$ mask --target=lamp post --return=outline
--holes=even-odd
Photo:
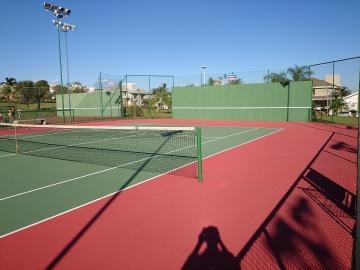
[[[70,31],[75,31],[75,25],[67,24],[68,23],[63,23],[61,29],[60,29],[65,35],[65,45],[66,57],[67,75],[68,96],[69,110],[70,118],[72,119],[71,103],[70,86],[69,73],[68,54],[68,48],[67,44],[68,44],[67,32]]]
[[[65,124],[65,118],[64,97],[63,83],[62,70],[61,54],[60,33],[60,27],[62,23],[61,23],[60,19],[64,17],[65,16],[69,16],[71,12],[71,10],[48,3],[44,2],[44,8],[49,11],[53,13],[53,14],[56,18],[54,24],[56,25],[58,34],[58,45],[59,55],[60,75],[61,92],[62,98],[62,104],[63,120]]]
[[[206,79],[205,75],[206,69],[207,67],[204,65],[202,65],[203,74],[203,78],[202,83],[203,81],[202,85],[205,86],[206,84]]]

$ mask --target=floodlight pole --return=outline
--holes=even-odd
[[[65,122],[65,116],[64,99],[64,95],[63,80],[62,71],[61,50],[60,27],[63,25],[60,20],[63,16],[69,16],[71,12],[71,10],[48,3],[44,2],[44,8],[47,10],[51,11],[56,18],[57,19],[53,21],[57,28],[58,36],[58,44],[59,54],[60,74],[60,79],[62,103],[63,119],[64,124]]]
[[[67,73],[67,77],[68,95],[68,100],[70,119],[74,119],[72,117],[71,103],[70,86],[69,74],[68,53],[68,45],[67,31],[68,31],[67,29],[63,27],[63,29],[65,36],[65,43],[66,59]]]
[[[62,102],[63,121],[64,123],[65,125],[65,116],[64,99],[64,95],[63,80],[62,67],[61,52],[60,35],[60,21],[58,17],[56,17],[56,23],[58,35],[58,43],[59,55],[60,73],[61,92]]]

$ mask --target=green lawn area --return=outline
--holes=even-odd
[[[4,111],[8,110],[9,107],[14,106],[19,110],[19,109],[27,111],[28,110],[32,111],[34,110],[38,110],[38,105],[37,103],[33,103],[29,104],[29,109],[26,104],[18,103],[12,103],[0,102],[0,111]],[[40,109],[56,109],[56,103],[54,102],[51,102],[47,103],[41,103]]]
[[[322,122],[330,123],[328,122],[339,124],[355,126],[358,126],[358,118],[356,117],[347,117],[329,116],[323,116],[317,118],[317,121]]]

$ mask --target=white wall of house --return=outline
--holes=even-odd
[[[314,100],[323,100],[330,99],[333,89],[328,87],[321,87],[316,88],[314,87],[313,101]]]
[[[354,110],[358,111],[358,92],[354,92],[356,93],[353,93],[345,97],[344,96],[344,100],[347,106],[347,108],[349,111]]]

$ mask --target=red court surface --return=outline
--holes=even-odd
[[[357,136],[356,129],[310,123],[295,123],[188,120],[163,119],[146,122],[166,124],[197,125],[276,127],[285,128],[280,132],[232,149],[203,160],[204,179],[202,185],[189,178],[172,175],[164,175],[136,187],[107,197],[96,202],[0,239],[0,263],[3,269],[180,269],[200,269],[203,262],[197,254],[197,242],[204,227],[215,226],[232,262],[232,269],[349,269],[351,265],[352,239],[351,233],[354,222],[353,196],[356,192],[356,167]],[[225,260],[216,254],[208,260],[225,265]],[[108,122],[106,124],[144,122],[140,120]],[[204,244],[199,252],[206,248]]]

